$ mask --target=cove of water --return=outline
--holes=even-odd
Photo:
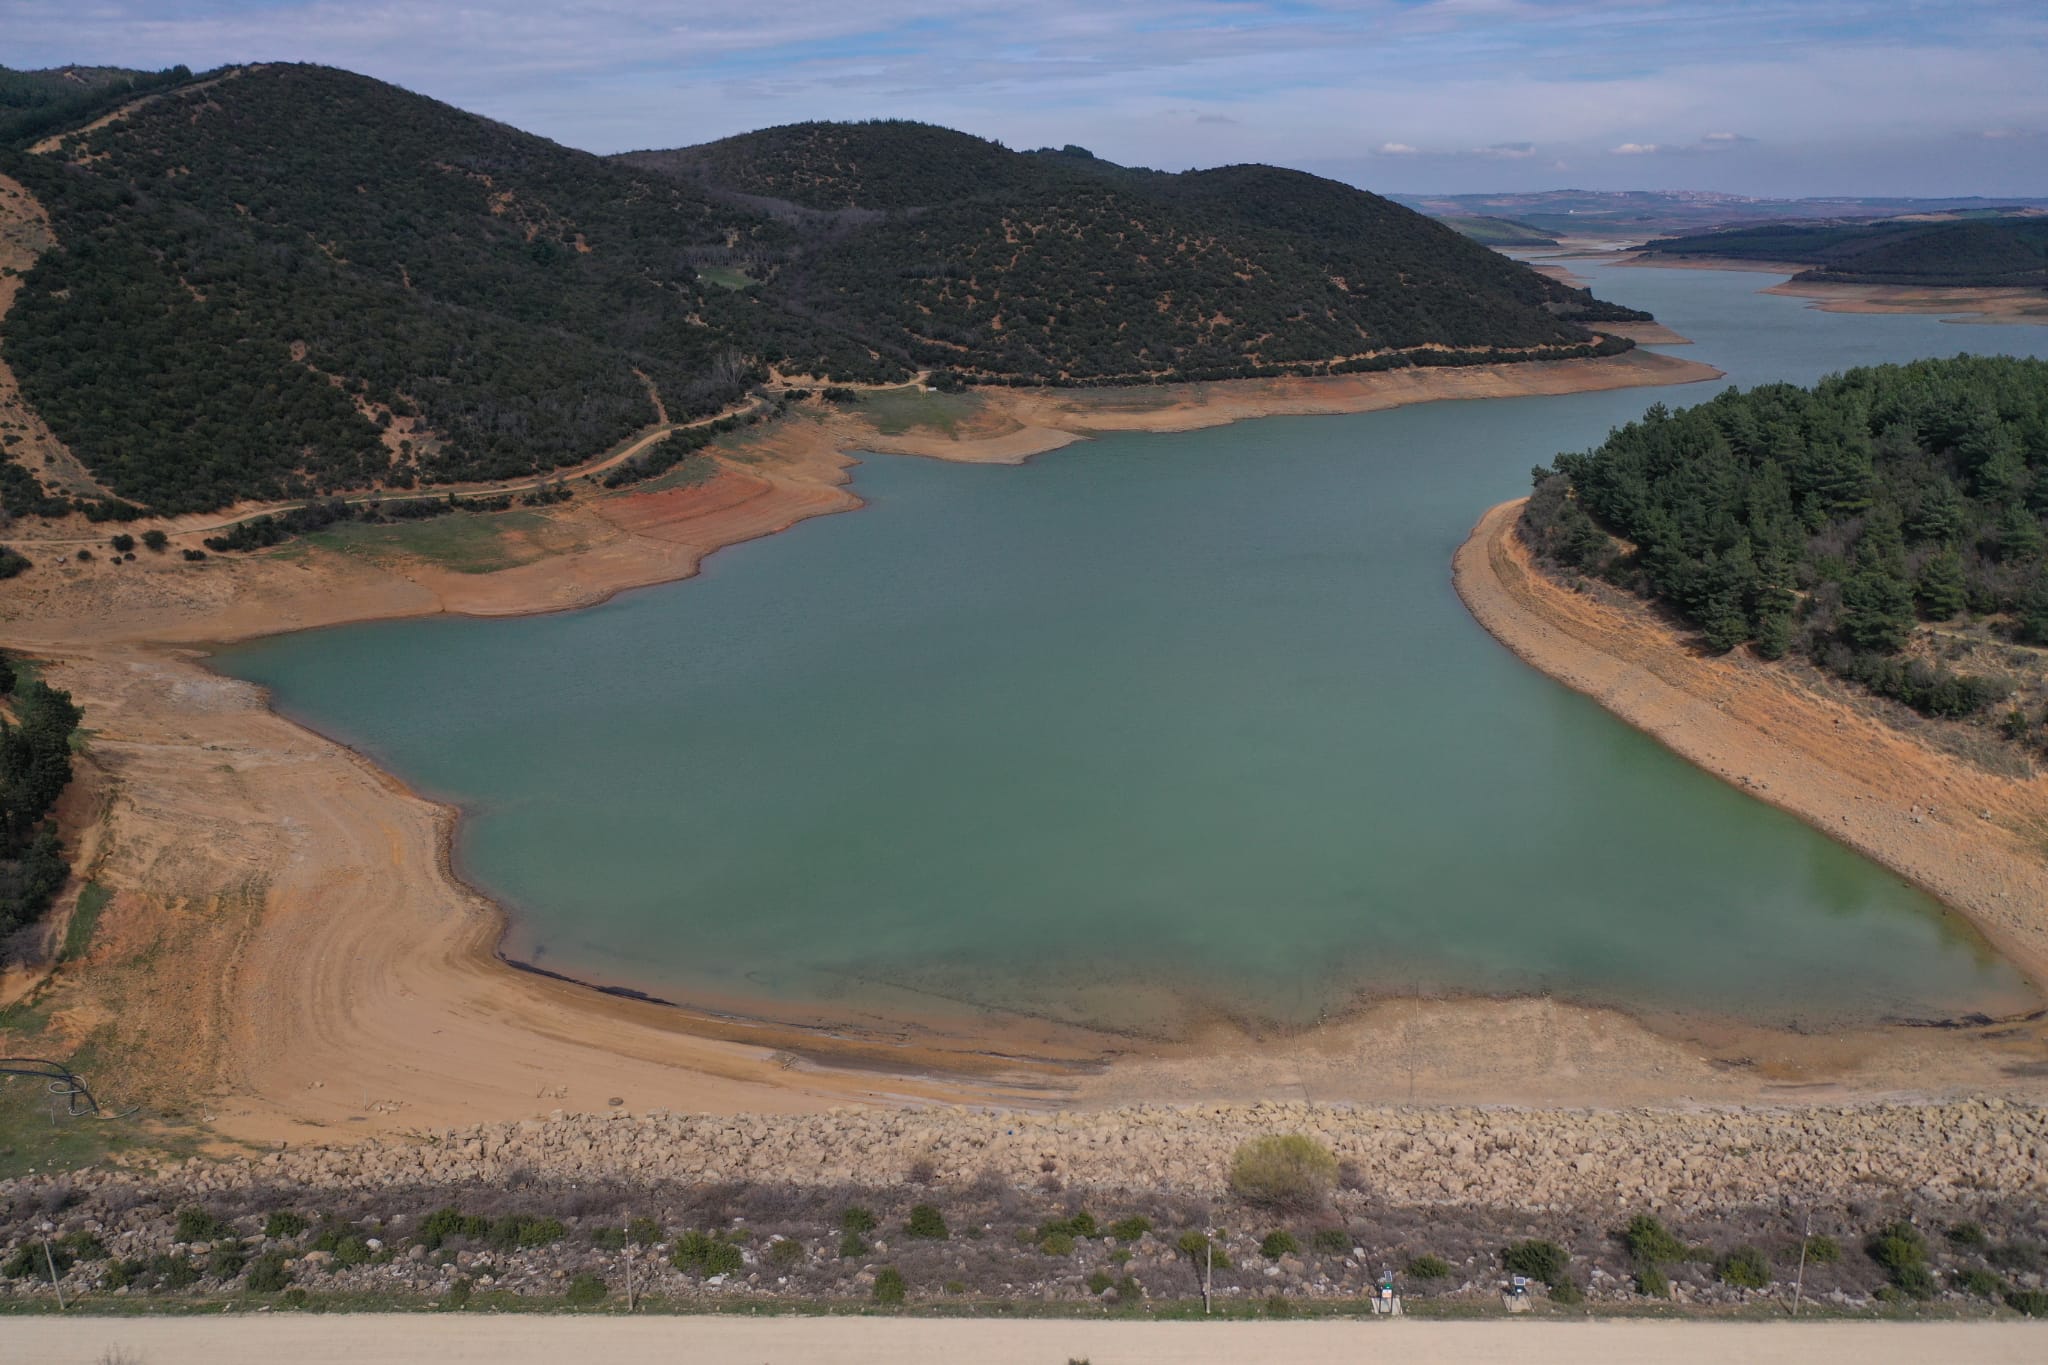
[[[699,577],[574,613],[513,620],[428,619],[287,635],[221,651],[218,666],[268,687],[284,712],[358,747],[420,790],[461,806],[457,868],[512,911],[507,953],[563,973],[679,999],[814,1017],[872,1009],[1008,1009],[1098,1025],[1173,1032],[1201,1008],[1299,1024],[1393,992],[1549,993],[1647,1011],[1702,1011],[1801,1025],[2024,1008],[2036,999],[2022,978],[1920,892],[1800,823],[1705,775],[1509,654],[1470,621],[1449,582],[1450,556],[1484,507],[1527,490],[1529,467],[1593,443],[1652,403],[1692,404],[1720,384],[1570,396],[1442,403],[1346,417],[1275,418],[1188,434],[1109,436],[1003,469],[868,457],[854,483],[870,507],[718,553]],[[1927,317],[1826,314],[1758,291],[1760,274],[1593,267],[1597,293],[1651,310],[1697,343],[1677,352],[1727,370],[1729,383],[1802,382],[1854,365],[1976,350],[2048,354],[2048,328],[1958,326]]]

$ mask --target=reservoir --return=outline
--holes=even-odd
[[[870,506],[715,554],[698,577],[578,612],[513,620],[424,619],[287,635],[221,651],[217,667],[270,688],[280,709],[460,809],[456,869],[510,912],[506,955],[577,977],[684,1001],[811,1019],[1003,1010],[1146,1034],[1177,1034],[1207,1015],[1304,1025],[1392,993],[1546,994],[1643,1011],[1702,1011],[1800,1027],[2029,1008],[2038,999],[2013,970],[1915,888],[1793,819],[1704,774],[1512,656],[1473,623],[1450,586],[1450,556],[1486,507],[1528,491],[1530,467],[1592,444],[1651,404],[1703,402],[1720,384],[1434,404],[1342,417],[1274,418],[1179,435],[1111,435],[1004,468],[865,456],[853,485]],[[2048,327],[1953,325],[1931,317],[1830,314],[1756,291],[1772,278],[1750,272],[1582,268],[1601,296],[1653,310],[1734,383],[1808,382],[1849,366],[1974,351],[2048,355]]]

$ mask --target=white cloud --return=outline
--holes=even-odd
[[[1512,143],[1497,143],[1473,149],[1472,154],[1483,157],[1513,160],[1532,158],[1537,154],[1534,144],[1529,142],[1514,142]]]
[[[1419,149],[1411,145],[1399,142],[1390,141],[1382,143],[1378,150],[1381,155],[1402,156],[1419,154]]]
[[[1619,155],[1647,155],[1656,153],[1662,150],[1659,144],[1649,143],[1626,142],[1612,148],[1612,154]]]

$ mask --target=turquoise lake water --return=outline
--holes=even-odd
[[[1110,436],[1003,469],[874,456],[855,472],[868,508],[718,553],[695,580],[631,594],[591,611],[514,620],[431,619],[293,634],[222,651],[219,667],[271,688],[282,711],[359,748],[424,792],[461,805],[457,867],[513,913],[506,953],[556,971],[687,1001],[747,1002],[799,1016],[874,1008],[1003,1009],[1169,1033],[1200,1008],[1298,1024],[1387,992],[1545,993],[1648,1010],[1710,1011],[1794,1024],[2019,1009],[2035,999],[2018,975],[1897,877],[1702,773],[1517,660],[1472,623],[1450,586],[1450,555],[1486,506],[1527,491],[1529,467],[1591,444],[1653,402],[1701,402],[1721,384],[1445,404],[1342,417],[1275,418],[1188,434]],[[1806,382],[1851,365],[1977,350],[2048,355],[2048,327],[1954,326],[1929,317],[1832,315],[1758,292],[1770,276],[1593,267],[1598,293],[1653,310],[1735,383]]]

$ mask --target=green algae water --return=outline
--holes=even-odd
[[[511,911],[506,953],[554,971],[673,999],[823,1018],[878,1012],[1005,1010],[1115,1028],[1173,1032],[1201,1010],[1303,1024],[1388,992],[1545,993],[1648,1011],[1704,1011],[1794,1025],[2016,1010],[2036,1002],[2023,980],[1919,891],[1798,822],[1705,775],[1512,656],[1472,623],[1450,586],[1450,556],[1483,508],[1526,491],[1530,466],[1592,443],[1651,404],[1703,401],[1718,384],[1557,397],[1442,403],[1346,417],[1269,419],[1189,434],[1105,437],[1003,469],[870,457],[854,483],[870,507],[716,554],[697,580],[630,594],[592,611],[513,620],[429,619],[289,635],[223,651],[219,666],[270,688],[279,707],[462,809],[456,866]],[[1926,317],[1830,315],[1756,292],[1769,277],[1739,273],[1594,268],[1600,294],[1651,309],[1698,344],[1682,350],[1745,385],[1968,349],[2048,354],[2048,328],[1957,326]]]

